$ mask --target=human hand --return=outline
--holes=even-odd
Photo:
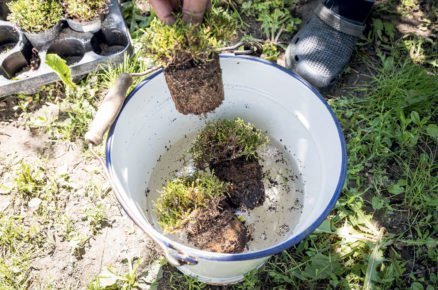
[[[150,3],[155,11],[157,15],[160,20],[167,24],[172,24],[176,21],[173,16],[173,12],[180,10],[182,8],[183,17],[183,21],[187,23],[193,23],[197,24],[202,22],[205,10],[211,6],[210,0],[150,0]]]

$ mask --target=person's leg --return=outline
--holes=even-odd
[[[364,23],[370,12],[374,1],[367,0],[324,0],[322,4],[317,7],[315,11],[315,15],[307,22],[304,25],[291,41],[286,52],[286,63],[288,67],[294,70],[305,79],[318,88],[325,88],[333,84],[344,68],[349,62],[357,40],[362,34],[365,26]]]
[[[355,21],[359,23],[364,23],[369,15],[371,11],[374,1],[366,0],[324,0],[322,4],[335,13],[350,20]]]

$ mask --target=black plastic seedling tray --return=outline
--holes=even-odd
[[[115,64],[123,62],[125,53],[132,53],[131,39],[125,23],[117,0],[111,0],[108,11],[102,23],[101,30],[95,33],[76,32],[70,29],[66,21],[61,21],[62,29],[60,35],[53,41],[45,44],[41,47],[33,47],[22,32],[9,22],[0,19],[0,98],[12,94],[20,92],[31,92],[43,85],[60,80],[54,71],[44,63],[46,53],[55,53],[65,60],[69,66],[73,77],[83,75],[102,67],[106,65]],[[3,7],[0,17],[4,19],[7,13]]]

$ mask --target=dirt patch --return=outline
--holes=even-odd
[[[183,114],[193,114],[198,115],[208,113],[218,107],[222,102],[224,98],[224,92],[222,80],[222,73],[219,61],[219,57],[216,55],[211,62],[201,64],[187,63],[181,66],[173,67],[171,66],[165,69],[165,75],[166,81],[177,110]]]
[[[231,204],[236,207],[241,207],[249,209],[253,209],[258,206],[262,205],[265,199],[265,192],[262,177],[262,168],[258,162],[258,160],[254,158],[246,159],[248,158],[244,156],[239,158],[215,164],[210,166],[220,180],[228,182],[231,184],[229,195],[229,199]]]
[[[105,179],[98,161],[85,156],[81,144],[77,144],[58,140],[54,141],[46,134],[17,126],[17,122],[0,122],[0,182],[7,190],[0,190],[0,212],[6,216],[20,215],[23,219],[23,224],[34,224],[42,219],[37,212],[46,209],[44,198],[32,200],[43,200],[37,209],[28,204],[13,190],[17,171],[21,162],[32,165],[43,163],[50,179],[58,180],[65,175],[65,186],[59,186],[56,191],[56,202],[49,203],[51,207],[56,205],[61,213],[62,220],[56,215],[49,217],[54,225],[46,228],[46,224],[38,224],[44,243],[33,258],[29,267],[29,288],[46,288],[50,286],[57,289],[82,289],[108,266],[119,265],[128,258],[141,257],[144,262],[140,268],[144,268],[152,260],[158,258],[152,242],[148,238],[123,211],[111,191]],[[94,233],[90,225],[90,214],[95,218],[96,208],[101,208],[101,212],[106,218]]]

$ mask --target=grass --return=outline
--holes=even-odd
[[[398,5],[395,1],[384,1],[376,6],[369,33],[357,50],[357,55],[369,76],[367,80],[354,85],[347,93],[335,93],[329,103],[340,121],[347,140],[349,161],[347,181],[335,208],[318,229],[292,248],[272,257],[265,266],[248,274],[243,282],[229,287],[235,289],[436,289],[438,282],[436,271],[437,251],[436,197],[438,193],[437,143],[438,139],[437,112],[437,55],[432,38],[419,34],[401,34],[392,20],[384,17],[412,16],[422,9],[419,1],[405,0]],[[67,174],[58,174],[42,156],[38,162],[25,156],[8,165],[0,151],[0,189],[3,193],[0,198],[9,197],[11,204],[0,212],[0,289],[37,288],[38,272],[31,267],[37,256],[48,256],[54,245],[48,233],[54,231],[58,237],[69,242],[72,255],[79,259],[90,240],[102,234],[102,229],[110,219],[107,185],[88,183],[78,192]],[[122,65],[91,74],[77,83],[77,90],[65,89],[59,84],[46,85],[38,94],[16,96],[14,124],[22,125],[30,131],[48,133],[51,142],[70,144],[74,142],[79,144],[96,109],[107,89],[121,71],[136,72],[144,70],[153,63],[140,54],[125,60]],[[247,8],[246,14],[256,18],[266,46],[264,57],[274,60],[284,49],[282,39],[288,39],[292,35],[283,28],[280,21],[275,22],[274,30],[261,25],[268,14],[263,11],[268,2],[244,0],[241,7],[234,1],[225,1],[234,8],[233,19],[243,24],[246,19],[242,7]],[[89,289],[137,289],[142,270],[139,261],[129,261],[123,265],[128,271],[119,270],[119,265],[107,266],[105,271],[88,285]],[[183,275],[169,264],[163,267],[163,276],[156,282],[166,289],[217,289]],[[153,14],[141,20],[126,5],[125,12],[130,14],[135,46],[141,51],[143,30],[148,28],[154,18]],[[96,207],[79,208],[75,213],[66,212],[61,196],[76,200],[86,199]],[[239,147],[238,154],[254,154],[256,146],[265,142],[261,133],[251,145]],[[51,104],[59,109],[59,114],[52,116],[43,107]],[[419,23],[428,27],[435,21],[425,14]],[[290,1],[281,6],[282,13],[291,10],[294,4]],[[226,141],[221,134],[230,132],[228,126],[224,132],[212,135]],[[169,222],[174,225],[177,217],[169,213]],[[253,133],[245,124],[241,124],[244,133]],[[248,25],[241,25],[240,31],[248,31]],[[269,41],[276,37],[280,33],[279,42]],[[210,146],[206,137],[202,146]],[[171,205],[175,200],[169,197],[168,201]]]
[[[213,205],[217,205],[218,202],[224,198],[227,190],[227,185],[219,180],[216,176],[210,173],[198,172],[191,176],[180,177],[170,181],[165,185],[159,197],[154,205],[154,208],[157,214],[158,222],[165,232],[173,232],[183,227],[198,210],[210,208]]]
[[[35,225],[30,227],[23,224],[24,219],[20,216],[14,215],[7,215],[0,213],[0,245],[1,249],[0,256],[0,289],[17,289],[30,285],[31,269],[30,265],[33,258],[37,253],[41,251],[40,249],[45,243],[45,238],[43,232]]]
[[[47,162],[41,156],[39,160],[28,162],[13,159],[3,168],[13,173],[11,179],[12,183],[8,183],[9,206],[0,212],[0,289],[13,289],[38,288],[38,282],[45,279],[38,276],[33,267],[35,260],[40,257],[51,255],[59,242],[66,240],[70,245],[72,256],[80,258],[87,243],[93,236],[99,233],[103,226],[109,223],[107,219],[107,207],[100,201],[107,194],[100,187],[87,190],[89,198],[93,200],[94,206],[83,210],[83,223],[80,217],[66,210],[66,200],[73,198],[76,194],[70,181],[69,173],[58,173],[53,167],[47,166]],[[8,176],[6,172],[2,181],[7,181]],[[1,160],[9,160],[9,157]]]
[[[194,161],[202,167],[206,164],[216,163],[234,159],[244,156],[248,158],[252,157],[257,159],[257,150],[268,144],[269,140],[266,134],[240,118],[234,119],[227,119],[209,122],[196,137],[190,150],[193,156]]]
[[[60,188],[67,190],[70,189],[67,183],[65,176],[55,176],[53,172],[44,168],[40,163],[29,164],[22,161],[11,167],[15,170],[14,186],[11,191],[13,196],[11,210],[0,213],[0,265],[0,289],[19,289],[29,287],[32,283],[32,272],[31,263],[36,256],[48,250],[51,246],[48,237],[48,232],[57,222],[57,217],[61,212],[62,208],[58,201],[57,195]]]
[[[90,282],[87,286],[87,290],[93,290],[116,289],[130,290],[133,289],[139,289],[140,285],[138,277],[139,273],[138,269],[142,262],[142,260],[138,259],[135,261],[131,261],[131,259],[127,259],[128,272],[124,273],[119,273],[114,269],[110,266],[105,269],[100,275]]]

